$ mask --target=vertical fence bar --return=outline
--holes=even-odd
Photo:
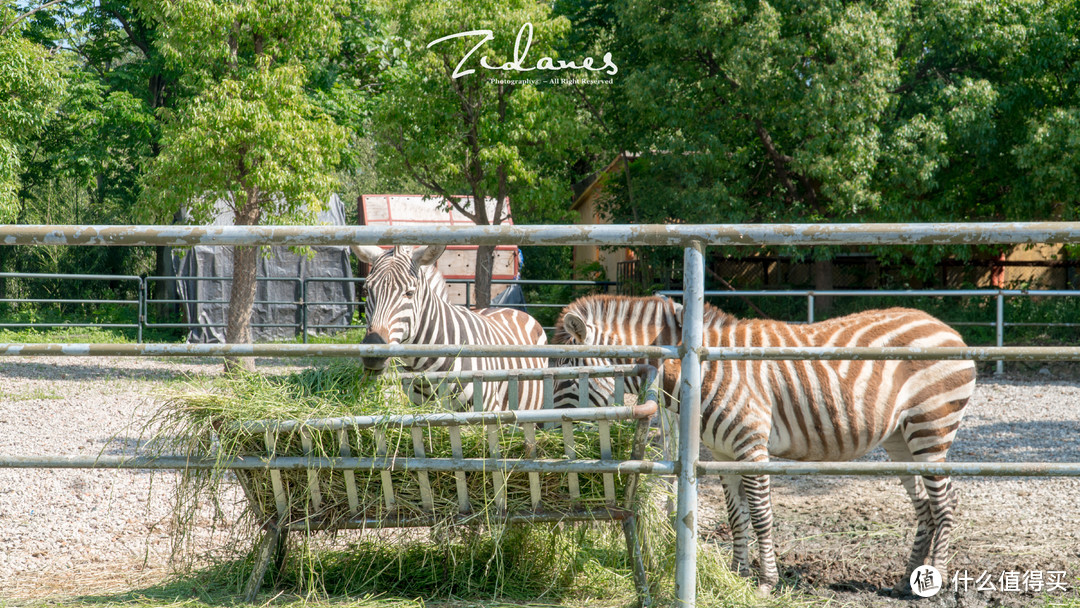
[[[417,472],[421,493],[421,500],[422,506],[427,512],[434,513],[435,509],[433,495],[428,471],[422,470]],[[411,426],[411,434],[413,442],[413,453],[415,458],[426,458],[426,450],[424,444],[423,429],[418,426]]]
[[[996,319],[995,323],[996,335],[996,346],[1000,347],[1003,346],[1004,322],[1004,296],[1003,292],[999,290],[996,299]],[[1000,360],[996,362],[995,374],[1002,374],[1004,370],[1004,361]]]
[[[347,469],[343,471],[347,498],[349,505],[349,511],[351,515],[356,515],[359,511],[359,505],[357,489],[355,479],[355,471],[351,469]],[[342,429],[338,431],[339,447],[340,456],[346,458],[351,456],[351,448],[349,444],[349,434],[348,429]]]
[[[483,378],[479,376],[473,379],[473,409],[477,412],[481,412],[485,410],[485,406],[483,390],[484,389]],[[513,405],[511,402],[510,406],[513,410]]]
[[[137,343],[143,344],[143,328],[146,321],[146,315],[148,314],[147,301],[147,281],[145,277],[139,277],[139,300],[137,316]]]
[[[499,514],[505,514],[507,510],[507,498],[506,485],[507,475],[505,468],[501,468],[496,464],[496,470],[492,474],[494,493],[494,503]],[[490,457],[497,460],[502,458],[499,442],[499,425],[492,424],[485,426],[489,449]]]
[[[381,479],[384,498],[384,503],[387,511],[392,512],[396,507],[396,501],[393,484],[391,470],[381,470]],[[389,456],[385,430],[381,428],[374,428],[374,434],[376,441],[376,455],[385,458]]]
[[[691,608],[696,605],[697,509],[697,467],[700,444],[701,365],[699,351],[703,341],[703,302],[704,280],[703,246],[698,242],[685,249],[684,262],[684,315],[679,408],[679,447],[676,521],[676,564],[675,587],[677,603],[680,607]]]
[[[270,475],[277,513],[279,523],[287,520],[289,513],[289,509],[288,498],[284,486],[280,470],[276,469],[270,469]],[[264,434],[264,440],[267,452],[268,458],[272,458],[276,456],[276,450],[278,439],[278,434],[274,431],[268,428]]]
[[[815,297],[813,292],[807,292],[807,323],[814,323],[815,313]]]
[[[312,511],[317,512],[321,510],[322,506],[322,497],[319,480],[319,471],[309,467],[306,471],[308,480],[309,498]],[[309,457],[313,456],[313,444],[310,432],[306,429],[301,429],[301,440],[303,452],[305,456]]]
[[[308,341],[307,324],[308,320],[307,299],[307,293],[308,279],[305,277],[300,280],[301,284],[301,293],[300,312],[301,316],[300,323],[300,329],[302,333],[302,343],[307,345]]]
[[[524,423],[523,428],[525,447],[525,458],[535,458],[537,450],[537,443],[535,431],[535,424],[531,423]],[[528,472],[531,504],[534,510],[538,509],[541,501],[541,490],[540,486],[539,473],[535,472]]]
[[[465,473],[461,469],[454,472],[460,514],[470,512],[470,504]],[[463,459],[463,451],[460,426],[451,424],[448,428],[451,444],[452,454],[453,458],[459,459]]]

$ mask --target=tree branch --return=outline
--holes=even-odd
[[[110,10],[109,12],[121,25],[131,42],[148,58],[150,57],[150,52],[149,47],[144,40],[135,35],[128,21],[116,10]]]
[[[476,223],[476,216],[467,210],[434,178],[426,167],[416,167],[409,160],[404,150],[403,132],[396,141],[392,140],[386,142],[400,155],[405,166],[410,175],[417,183],[441,196],[446,204],[466,216],[471,222]]]
[[[800,198],[798,190],[795,184],[791,179],[787,166],[793,159],[789,156],[783,154],[778,151],[769,133],[764,127],[761,121],[754,119],[755,130],[765,150],[766,154],[772,162],[777,175],[781,182],[788,191],[792,199]]]
[[[598,122],[604,131],[606,133],[610,135],[611,132],[598,109],[593,105],[587,97],[583,88],[579,84],[574,84],[573,87],[581,98],[586,108]]]
[[[63,2],[65,0],[51,0],[38,7],[20,15],[1,29],[0,30],[0,36],[4,35],[13,27],[21,21],[30,16],[46,8]]]
[[[742,301],[764,319],[769,320],[774,320],[771,316],[767,314],[745,296],[738,296]],[[737,291],[733,286],[712,269],[705,265],[706,272],[725,287],[728,291]]]

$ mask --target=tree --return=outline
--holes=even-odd
[[[214,216],[220,200],[233,212],[235,225],[259,225],[265,223],[299,223],[312,220],[321,209],[334,184],[333,173],[346,137],[342,129],[312,103],[306,93],[307,65],[333,52],[337,44],[336,4],[291,0],[268,6],[254,0],[178,0],[153,5],[161,33],[161,48],[168,62],[184,68],[186,83],[199,92],[171,115],[164,129],[162,151],[145,180],[146,211],[162,218],[184,207],[194,222],[206,223]],[[250,343],[250,321],[255,295],[258,247],[233,246],[233,269],[226,333],[228,343]],[[226,369],[241,365],[238,361],[226,359]],[[249,358],[242,365],[253,370]]]
[[[880,120],[889,103],[889,90],[897,84],[893,10],[886,5],[821,0],[813,2],[730,2],[627,0],[619,4],[613,35],[617,56],[625,63],[615,86],[620,110],[609,118],[624,148],[641,154],[632,167],[634,205],[626,195],[613,200],[612,215],[640,222],[778,222],[850,221],[861,218],[881,202],[870,177],[881,150]],[[818,287],[829,287],[829,250],[818,249]]]
[[[524,37],[531,33],[531,43],[522,63],[527,68],[545,56],[551,56],[570,25],[566,19],[553,16],[548,5],[525,0],[460,3],[444,1],[432,2],[415,0],[392,6],[388,11],[403,41],[396,53],[402,58],[395,69],[387,71],[385,88],[375,101],[373,126],[377,140],[385,147],[381,165],[391,174],[409,176],[447,207],[452,207],[478,225],[499,225],[507,219],[506,201],[513,200],[516,215],[553,216],[566,207],[569,199],[569,171],[574,149],[583,145],[587,130],[571,102],[550,79],[558,74],[539,72],[522,73],[489,71],[479,65],[481,54],[489,65],[505,65],[513,60],[518,33],[527,24],[519,44],[519,53],[527,47]],[[489,305],[494,247],[480,246],[476,254],[476,305]],[[475,30],[490,30],[493,37],[460,70],[474,72],[455,76],[458,65],[483,36],[451,37]],[[490,212],[484,202],[490,197],[496,201]],[[474,203],[468,204],[456,195],[468,195]]]
[[[64,58],[22,36],[22,22],[15,23],[17,15],[7,9],[0,9],[0,29],[6,30],[0,36],[0,222],[12,222],[16,220],[20,206],[19,192],[22,186],[22,174],[27,150],[47,127],[64,89],[64,79],[68,66]]]
[[[948,0],[899,3],[771,0],[723,1],[616,0],[599,3],[559,0],[557,10],[573,19],[577,46],[609,48],[621,64],[613,87],[587,90],[582,105],[594,109],[611,134],[609,155],[625,149],[641,154],[631,167],[633,188],[612,182],[611,214],[618,221],[653,222],[976,221],[1067,217],[1077,196],[1075,175],[1080,175],[1073,129],[1077,120],[1077,11],[1075,3],[1007,1],[981,4]],[[870,249],[887,260],[913,259],[912,275],[927,275],[942,257],[1001,253],[996,248],[957,247]],[[818,287],[828,287],[830,248],[815,248]]]

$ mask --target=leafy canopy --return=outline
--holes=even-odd
[[[24,163],[22,158],[26,146],[32,144],[50,122],[65,88],[65,77],[70,65],[66,59],[50,51],[41,45],[23,37],[21,26],[14,26],[0,38],[0,222],[14,222],[18,214],[21,177]],[[9,23],[17,16],[10,11],[0,7],[0,27]]]
[[[194,221],[205,222],[213,217],[218,199],[223,200],[237,213],[237,223],[281,222],[292,223],[310,221],[321,208],[335,183],[333,174],[346,141],[344,130],[310,100],[305,90],[308,79],[308,64],[336,48],[338,42],[337,3],[314,3],[297,0],[279,2],[184,0],[155,3],[152,8],[162,28],[161,49],[167,59],[184,69],[186,81],[200,92],[172,115],[165,130],[163,151],[147,178],[146,213],[167,217],[185,205]]]

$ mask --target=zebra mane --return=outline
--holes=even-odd
[[[584,319],[593,318],[606,318],[606,314],[609,307],[628,307],[636,303],[653,303],[659,306],[671,306],[669,299],[657,296],[633,297],[629,296],[594,295],[582,297],[576,300],[563,309],[555,323],[553,338],[551,344],[576,344],[574,337],[564,329],[564,318],[569,313],[573,313]]]
[[[703,314],[703,322],[705,326],[724,325],[738,322],[739,319],[715,306],[708,303],[704,303]]]
[[[564,317],[569,313],[573,313],[584,319],[601,319],[606,318],[609,307],[618,306],[628,307],[636,303],[646,304],[651,303],[663,307],[671,306],[672,302],[667,298],[658,296],[633,297],[629,296],[595,295],[580,298],[569,304],[562,312],[556,321],[552,340],[552,344],[576,344],[575,338],[564,327]],[[710,304],[704,303],[704,324],[709,325],[724,325],[737,322],[735,317]]]

